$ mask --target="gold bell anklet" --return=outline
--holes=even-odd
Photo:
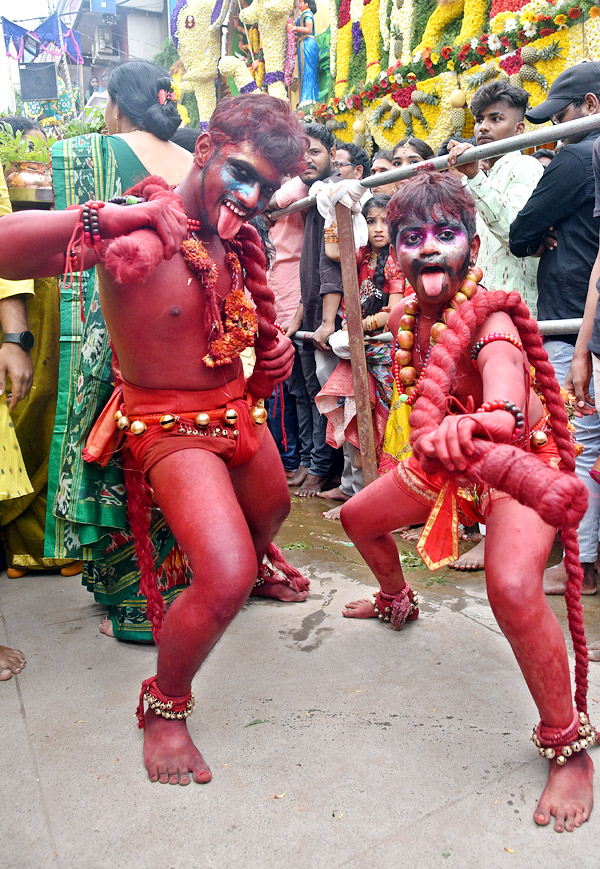
[[[145,723],[144,718],[144,700],[148,705],[148,709],[153,711],[158,716],[171,720],[183,720],[188,718],[192,713],[195,703],[195,698],[192,689],[184,697],[171,697],[164,695],[157,685],[157,675],[146,680],[142,684],[138,707],[136,711],[139,727],[143,728]]]
[[[574,709],[574,716],[571,725],[564,729],[549,727],[540,722],[533,730],[532,740],[538,749],[540,756],[555,760],[560,765],[565,765],[572,755],[588,748],[595,744],[597,740],[597,735],[595,730],[591,725],[586,713]]]

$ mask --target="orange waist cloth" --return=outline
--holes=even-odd
[[[245,397],[245,379],[241,376],[222,387],[208,390],[172,390],[144,388],[123,381],[117,384],[111,397],[89,435],[84,452],[85,461],[97,461],[105,465],[123,442],[123,438],[127,437],[127,445],[137,464],[145,472],[167,455],[182,450],[199,448],[217,454],[230,466],[242,464],[254,456],[260,446],[263,426],[253,425],[249,413],[250,404]],[[164,430],[157,421],[161,414],[194,415],[201,411],[215,411],[233,408],[238,415],[234,425],[217,425],[218,420],[213,420],[210,426],[202,428],[189,419],[179,419],[171,430]],[[140,435],[120,431],[116,426],[114,416],[118,410],[132,421],[138,418],[156,414],[156,421],[148,425],[146,431]]]
[[[459,554],[458,529],[459,521],[466,525],[485,521],[484,517],[491,499],[511,496],[485,485],[474,484],[466,488],[460,488],[454,479],[441,472],[427,475],[415,457],[411,456],[396,466],[392,472],[394,480],[400,489],[419,503],[431,508],[416,548],[429,570],[436,570],[457,559]],[[537,447],[532,453],[544,463],[556,468],[561,460],[552,434],[548,434],[548,439],[545,445]]]

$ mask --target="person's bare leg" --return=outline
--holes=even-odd
[[[322,491],[327,481],[327,476],[317,476],[309,471],[306,475],[301,487],[296,491],[295,495],[299,497],[314,497]]]
[[[549,526],[533,511],[508,498],[496,499],[487,515],[486,558],[486,578],[489,601],[497,621],[513,650],[544,724],[551,727],[566,728],[572,721],[573,707],[567,651],[562,630],[544,595],[543,586],[543,570],[554,539],[554,529]],[[593,805],[592,779],[594,766],[586,751],[582,751],[569,758],[565,766],[559,766],[555,758],[549,761],[548,780],[534,814],[535,823],[547,825],[553,815],[557,832],[571,831],[588,819]]]
[[[261,565],[267,549],[290,510],[290,494],[281,463],[277,461],[279,453],[270,432],[266,430],[259,450],[255,457],[243,465],[231,469],[230,474],[236,496],[246,519],[255,547],[257,563]],[[307,591],[297,591],[290,585],[283,582],[270,582],[266,578],[261,585],[253,588],[251,594],[258,597],[267,597],[286,602],[300,602],[306,600]],[[269,485],[265,487],[265,468],[269,469]]]
[[[478,543],[468,551],[464,553],[457,559],[449,564],[449,568],[457,570],[480,570],[484,568],[485,552],[485,537],[482,537]]]
[[[564,559],[556,565],[545,570],[544,573],[543,585],[545,594],[550,595],[564,595],[566,587],[567,577]],[[598,592],[595,575],[595,564],[592,562],[581,562],[584,576],[581,595],[594,595]]]
[[[226,466],[218,456],[197,449],[178,452],[163,458],[149,473],[155,498],[178,542],[188,558],[193,574],[193,582],[175,600],[166,614],[158,655],[157,684],[161,692],[170,697],[187,696],[194,675],[247,598],[256,577],[258,567],[253,543],[248,526],[237,500]],[[208,782],[212,776],[209,768],[190,737],[185,720],[168,720],[148,711],[145,715],[144,759],[151,781],[187,785],[191,775],[198,784]],[[264,474],[263,479],[268,487],[268,475]]]
[[[391,474],[387,474],[374,481],[342,506],[340,517],[345,532],[355,545],[380,584],[381,590],[387,594],[397,594],[405,585],[397,545],[391,532],[401,526],[424,522],[428,513],[427,509],[403,493],[394,481]],[[364,599],[346,604],[341,614],[348,618],[371,618],[376,616],[373,602]]]
[[[0,645],[0,681],[6,681],[12,678],[13,674],[19,674],[27,664],[23,653],[18,650],[8,647]]]

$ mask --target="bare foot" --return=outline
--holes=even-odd
[[[419,540],[424,526],[420,526],[412,527],[399,531],[399,536],[403,539],[407,541],[415,542]]]
[[[350,496],[344,493],[339,486],[329,490],[316,492],[318,497],[330,500],[336,500],[345,501],[349,500]]]
[[[339,520],[341,512],[343,505],[340,505],[336,507],[322,513],[325,518],[329,520]]]
[[[307,473],[304,481],[295,494],[299,497],[314,497],[323,490],[327,477],[321,477],[308,472]]]
[[[308,468],[301,466],[294,472],[292,476],[285,475],[288,477],[287,482],[288,486],[293,487],[302,485],[307,476],[309,472]]]
[[[588,657],[590,661],[599,662],[600,660],[600,641],[595,643],[590,643],[588,646]]]
[[[190,783],[190,771],[195,782],[200,783],[208,783],[212,777],[211,773],[201,754],[195,746],[188,732],[186,720],[168,720],[156,715],[152,710],[146,710],[145,715],[144,746],[144,760],[150,780],[155,782],[185,785]]]
[[[6,681],[12,678],[12,674],[19,674],[27,664],[22,653],[18,650],[6,646],[0,645],[0,681]]]
[[[20,578],[26,575],[31,571],[26,568],[7,567],[7,577],[12,579],[13,578]]]
[[[588,820],[593,806],[593,762],[585,750],[573,755],[563,767],[559,766],[555,759],[549,761],[549,774],[547,783],[534,814],[534,821],[539,825],[548,825],[551,816],[555,817],[554,829],[558,832],[571,832]]]
[[[270,582],[266,580],[259,586],[256,586],[252,589],[251,596],[262,597],[266,597],[287,602],[300,602],[306,599],[308,592],[304,591],[298,592],[294,590],[292,586],[286,583]]]
[[[545,570],[543,578],[543,587],[546,595],[564,595],[566,586],[567,578],[564,560],[558,564]],[[594,563],[591,562],[587,563],[581,562],[581,566],[584,574],[581,595],[595,595],[597,592],[597,588],[594,570]]]
[[[351,618],[366,619],[376,617],[375,607],[372,601],[373,600],[364,599],[355,601],[349,603],[343,608],[342,613],[343,617]]]
[[[480,570],[484,568],[484,549],[485,537],[470,550],[459,557],[456,561],[452,562],[448,565],[451,569],[460,570]]]
[[[73,576],[77,575],[82,573],[83,567],[83,561],[78,560],[63,566],[60,570],[61,575],[66,577]]]
[[[112,621],[108,616],[100,622],[99,629],[100,633],[113,638],[115,637]]]

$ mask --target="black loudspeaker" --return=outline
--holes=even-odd
[[[21,97],[23,101],[46,100],[56,100],[58,96],[58,84],[56,67],[54,63],[24,63],[19,65],[19,70]]]

